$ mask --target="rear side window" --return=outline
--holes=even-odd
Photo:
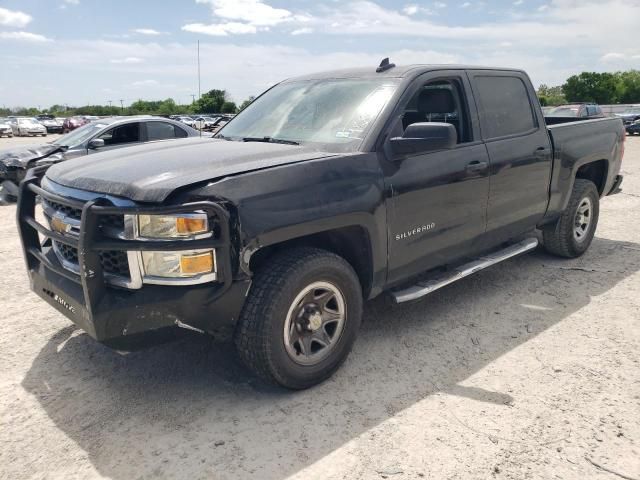
[[[476,76],[475,81],[479,97],[480,109],[480,115],[483,138],[489,139],[528,132],[536,127],[536,122],[525,84],[520,78],[504,76]]]
[[[146,123],[148,140],[152,141],[179,138],[183,138],[187,136],[187,134],[184,130],[169,123],[163,122],[156,121]]]

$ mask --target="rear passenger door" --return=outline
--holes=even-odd
[[[471,83],[478,108],[481,132],[490,158],[490,189],[487,216],[487,239],[493,246],[534,228],[545,213],[548,204],[552,154],[549,136],[530,81],[524,73],[511,71],[478,71],[469,71]]]

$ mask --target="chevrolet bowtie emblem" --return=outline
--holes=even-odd
[[[56,215],[51,218],[50,225],[52,230],[56,232],[64,234],[69,232],[72,226],[66,222],[64,218]]]

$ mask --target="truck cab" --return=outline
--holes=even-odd
[[[33,290],[97,340],[122,350],[150,340],[173,335],[178,327],[234,339],[240,359],[260,377],[288,388],[307,388],[329,377],[346,358],[360,327],[363,302],[385,292],[398,302],[414,300],[491,265],[536,248],[541,237],[547,251],[570,259],[585,253],[596,231],[599,197],[619,191],[625,134],[620,119],[600,119],[547,126],[528,75],[518,70],[479,67],[415,65],[400,68],[385,60],[378,67],[321,73],[285,80],[261,95],[209,141],[184,140],[97,154],[81,163],[71,161],[51,167],[42,180],[35,170],[22,182],[17,219]],[[44,222],[34,212],[39,201],[44,208]]]

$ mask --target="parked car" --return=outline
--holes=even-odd
[[[44,125],[34,118],[19,117],[15,119],[15,121],[11,123],[13,134],[15,136],[47,136],[47,131]]]
[[[618,192],[625,137],[621,119],[606,118],[547,126],[528,75],[519,70],[419,65],[396,67],[385,59],[379,67],[314,74],[286,80],[268,90],[228,123],[214,139],[190,139],[170,145],[147,145],[53,165],[41,180],[35,168],[23,182],[18,208],[18,224],[32,290],[100,342],[124,350],[170,336],[179,328],[217,335],[231,334],[243,362],[265,380],[293,389],[307,388],[328,378],[345,360],[356,338],[365,301],[386,292],[397,302],[413,301],[463,277],[537,247],[540,228],[546,251],[564,258],[580,257],[590,246],[598,223],[600,197]],[[35,203],[39,195],[49,224],[36,224]],[[448,122],[431,122],[446,113]]]
[[[89,123],[55,140],[54,142],[36,145],[22,145],[0,150],[0,184],[3,188],[4,195],[10,200],[17,196],[19,183],[24,177],[27,170],[33,167],[46,167],[73,158],[145,143],[199,136],[199,132],[176,121],[145,116],[147,117],[114,117]]]
[[[625,124],[630,124],[640,119],[640,105],[633,105],[625,110],[623,113],[617,114],[615,115],[622,119]]]
[[[63,129],[62,123],[57,120],[53,115],[46,114],[40,114],[36,118],[41,124],[45,126],[47,133],[62,133]]]
[[[200,116],[195,118],[194,124],[194,128],[201,130],[212,130],[214,127],[219,117]]]
[[[605,116],[600,106],[592,103],[578,103],[574,104],[561,105],[551,109],[544,115],[547,123],[550,125],[560,123],[570,122],[576,119],[581,119],[583,120],[595,118],[602,118]]]
[[[85,117],[79,116],[75,116],[73,117],[69,117],[64,120],[63,125],[63,133],[68,133],[90,122]]]
[[[227,124],[230,120],[228,117],[222,116],[216,119],[216,120],[211,127],[211,131],[215,133],[217,133],[221,128]]]
[[[194,119],[188,116],[182,116],[177,120],[193,128],[196,128],[196,123]]]
[[[0,118],[0,137],[4,136],[11,137],[13,136],[13,130],[10,122],[9,119],[5,118]]]
[[[625,123],[625,127],[626,131],[629,135],[638,134],[640,134],[640,120],[636,120],[630,123]]]

